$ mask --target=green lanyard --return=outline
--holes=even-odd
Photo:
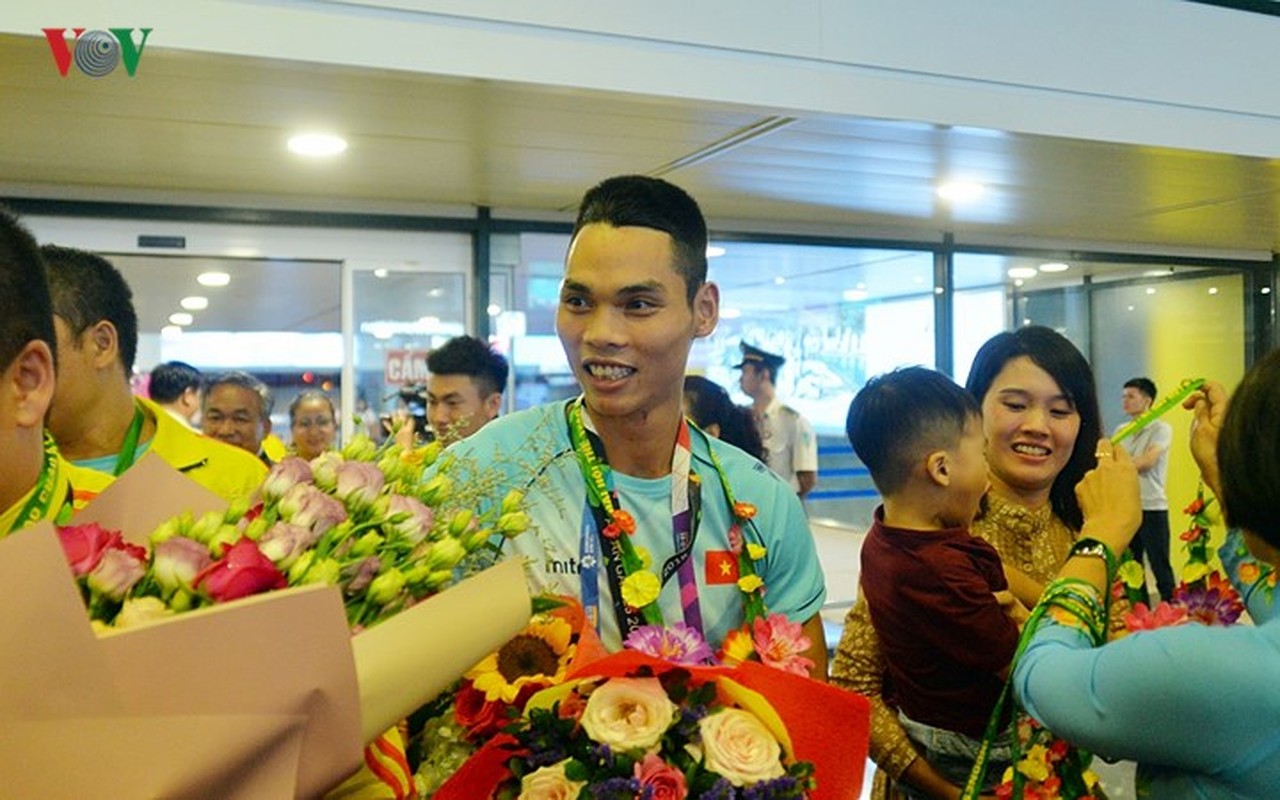
[[[134,462],[136,452],[144,422],[144,416],[141,408],[135,407],[135,412],[133,420],[124,440],[112,474],[117,477],[127,470]]]
[[[31,497],[18,514],[6,535],[49,517],[58,480],[59,460],[57,450],[51,435],[45,430],[44,435],[44,450],[41,470]]]

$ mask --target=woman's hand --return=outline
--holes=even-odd
[[[1189,396],[1183,403],[1183,407],[1193,411],[1190,442],[1191,452],[1200,469],[1203,480],[1220,500],[1221,496],[1219,472],[1217,458],[1217,445],[1228,403],[1228,396],[1220,383],[1209,381],[1198,391]]]
[[[1107,438],[1099,439],[1096,452],[1098,463],[1096,468],[1087,472],[1075,490],[1084,518],[1081,535],[1101,541],[1117,554],[1126,548],[1143,520],[1137,471],[1126,449],[1114,447]]]

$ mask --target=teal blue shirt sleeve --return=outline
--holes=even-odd
[[[1208,627],[1192,624],[1137,633],[1094,649],[1083,632],[1050,621],[1042,624],[1014,669],[1012,689],[1025,710],[1058,735],[1107,758],[1124,758],[1161,766],[1162,774],[1179,776],[1177,785],[1194,787],[1191,793],[1152,794],[1159,797],[1263,797],[1280,784],[1280,692],[1275,691],[1273,676],[1280,674],[1280,622],[1262,626]]]

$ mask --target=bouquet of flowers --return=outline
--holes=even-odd
[[[681,666],[633,651],[624,651],[572,668],[568,679],[530,695],[521,715],[502,727],[438,790],[437,800],[489,798],[543,798],[587,796],[595,798],[781,798],[857,796],[865,761],[869,707],[861,697],[751,661],[734,668]],[[841,736],[828,735],[833,719],[842,725]],[[826,720],[827,730],[818,723],[818,716]]]
[[[1188,528],[1179,536],[1188,557],[1179,582],[1170,598],[1163,599],[1153,608],[1139,599],[1144,591],[1145,577],[1141,563],[1128,558],[1119,568],[1119,580],[1115,589],[1117,596],[1127,596],[1131,602],[1131,611],[1124,616],[1126,633],[1194,622],[1209,625],[1229,626],[1237,622],[1245,608],[1237,590],[1210,562],[1209,542],[1211,521],[1208,513],[1214,499],[1206,499],[1201,485],[1196,497],[1183,511],[1190,517]],[[1257,574],[1240,576],[1245,584],[1257,582],[1261,576],[1257,562],[1250,561],[1242,564],[1242,570],[1253,569]],[[1275,578],[1272,574],[1270,586],[1274,587]]]
[[[428,482],[421,482],[422,470],[439,455],[434,445],[407,450],[394,444],[379,450],[363,435],[339,452],[327,452],[310,462],[288,456],[271,469],[255,496],[222,511],[210,511],[197,517],[188,511],[159,525],[149,536],[150,549],[123,541],[122,535],[93,524],[62,527],[58,534],[95,622],[123,628],[179,612],[289,586],[322,583],[341,587],[352,631],[361,630],[437,592],[485,564],[495,535],[517,536],[529,524],[516,491],[486,517],[477,516],[468,505],[459,505],[445,464]]]
[[[591,628],[587,626],[581,604],[570,598],[539,599],[539,606],[555,606],[536,613],[524,630],[468,670],[454,689],[411,718],[411,752],[421,752],[421,765],[416,775],[417,791],[421,797],[431,797],[480,747],[520,716],[531,697],[542,689],[565,682],[572,664],[601,658],[606,654]]]

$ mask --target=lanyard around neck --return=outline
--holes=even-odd
[[[623,637],[649,622],[641,610],[628,607],[622,598],[621,586],[628,574],[619,539],[604,536],[605,528],[613,523],[620,504],[603,444],[580,397],[566,408],[570,436],[587,489],[590,525],[585,514],[580,539],[582,603],[599,626],[597,574],[599,553],[603,551],[605,568],[616,618]],[[689,427],[682,416],[674,445],[671,472],[671,507],[674,553],[663,565],[660,580],[664,585],[673,574],[678,574],[685,623],[701,632],[703,628],[696,582],[690,556],[696,536],[700,513],[700,484],[692,468]]]
[[[133,465],[144,421],[144,415],[141,408],[135,405],[135,413],[117,458],[112,474],[117,477]]]
[[[59,457],[54,441],[49,432],[45,430],[44,437],[42,466],[34,488],[30,497],[19,512],[9,530],[5,534],[14,532],[51,516],[52,506],[55,498],[59,475]]]

